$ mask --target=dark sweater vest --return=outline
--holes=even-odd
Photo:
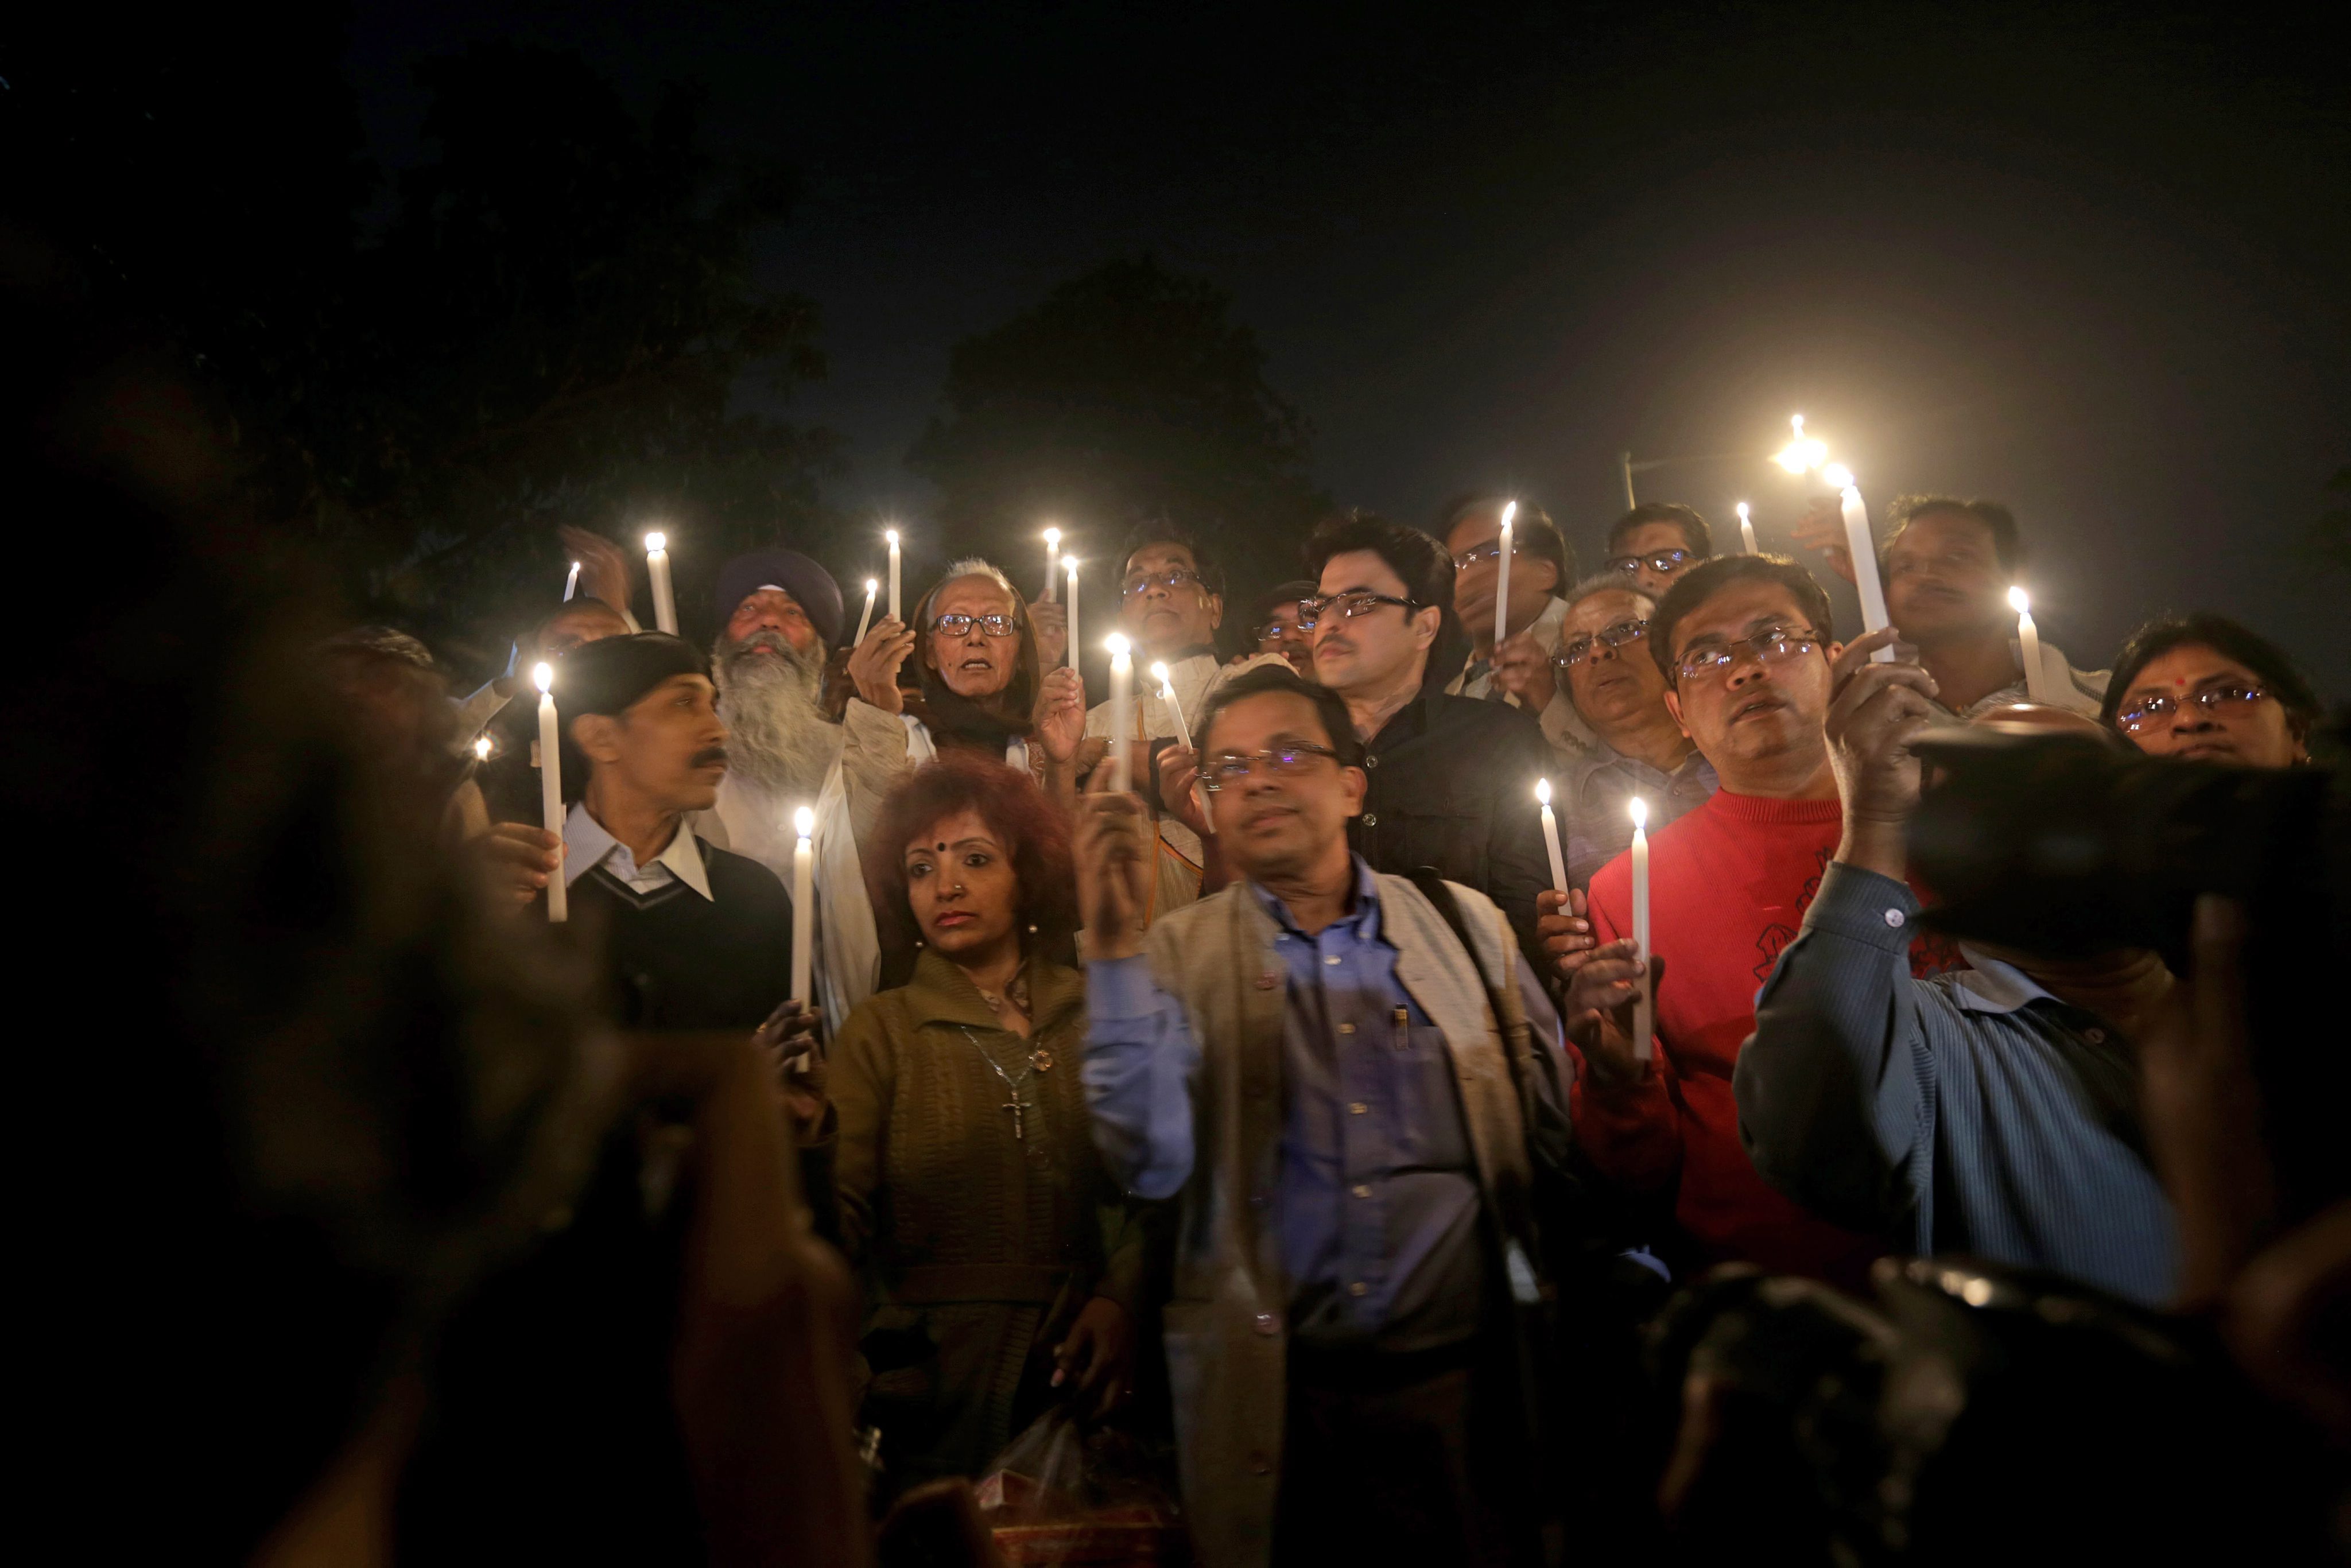
[[[680,880],[643,895],[600,866],[569,884],[571,917],[605,952],[614,1019],[625,1027],[650,1030],[754,1030],[787,998],[790,982],[792,914],[789,895],[775,873],[756,861],[712,846],[696,836],[712,895],[708,900]]]

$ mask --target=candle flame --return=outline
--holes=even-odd
[[[492,743],[488,736],[483,736],[476,738],[474,744],[474,750],[478,760],[486,761],[491,754]]]
[[[898,530],[892,528],[885,531],[885,539],[889,546],[894,549],[900,544],[900,536]]]
[[[665,534],[659,531],[648,532],[645,538],[645,546],[649,553],[665,550]]]
[[[1842,491],[1853,487],[1855,482],[1854,473],[1843,464],[1832,464],[1822,469],[1823,479],[1834,487]]]
[[[1105,639],[1104,645],[1113,658],[1123,659],[1129,656],[1131,649],[1130,640],[1122,633],[1113,632]]]
[[[865,583],[865,590],[869,599],[877,593],[879,584],[877,579],[868,578]]]
[[[1066,573],[1071,579],[1075,579],[1078,574],[1079,560],[1073,556],[1065,554],[1062,559]]]
[[[569,563],[571,571],[575,573],[580,570],[582,563],[576,559]]]
[[[1165,662],[1154,662],[1150,667],[1150,672],[1154,678],[1165,687],[1172,685],[1168,667]]]
[[[2011,608],[2021,615],[2029,612],[2030,601],[2028,593],[2020,587],[2011,587],[2008,591],[2007,598]]]
[[[1512,499],[1505,505],[1501,511],[1499,524],[1500,528],[1507,531],[1512,528],[1519,503]]]
[[[1750,521],[1750,507],[1748,503],[1742,501],[1736,504],[1736,511],[1739,517],[1742,522]]]
[[[1805,435],[1803,416],[1798,414],[1791,416],[1792,438],[1788,445],[1773,456],[1775,461],[1791,474],[1801,474],[1820,465],[1825,456],[1825,444]]]
[[[553,677],[553,671],[550,664],[542,662],[534,665],[532,677],[537,687],[542,694],[550,692]]]
[[[1061,531],[1057,528],[1048,528],[1043,530],[1043,538],[1049,546],[1058,546],[1061,536]]]
[[[1635,795],[1630,800],[1628,810],[1636,832],[1645,831],[1647,815],[1647,806],[1645,799]]]
[[[1552,790],[1547,778],[1539,778],[1534,787],[1536,797],[1541,805],[1547,807],[1552,803]]]
[[[799,838],[806,839],[812,834],[814,823],[814,814],[810,808],[802,806],[795,810],[793,821],[795,829]]]

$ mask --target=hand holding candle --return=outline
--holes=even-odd
[[[664,534],[657,531],[648,533],[645,538],[648,573],[653,593],[656,625],[661,632],[673,635],[677,634],[677,621]]]
[[[1636,1061],[1651,1060],[1654,1028],[1654,995],[1651,932],[1649,844],[1646,835],[1646,800],[1635,796],[1629,805],[1634,829],[1631,854],[1633,936],[1637,956],[1644,964],[1644,973],[1638,977],[1631,1045]]]
[[[1193,749],[1185,716],[1174,689],[1168,666],[1163,662],[1154,662],[1150,672],[1159,684],[1161,697],[1172,716],[1177,746],[1187,751]],[[1211,834],[1215,832],[1213,819],[1209,816],[1196,775],[1192,789],[1194,801]]]
[[[888,547],[888,617],[904,624],[901,600],[901,566],[902,560],[899,532],[893,528],[884,532]]]
[[[566,817],[560,781],[559,718],[551,692],[553,666],[542,662],[534,666],[533,680],[541,694],[538,716],[543,827],[561,841]],[[568,921],[568,886],[559,863],[549,879],[547,889],[548,915],[551,924]]]
[[[2030,612],[2029,596],[2021,587],[2011,587],[2008,595],[2010,604],[2018,614],[2019,640],[2028,696],[2035,704],[2047,702],[2046,679],[2036,625]]]
[[[1492,643],[1496,656],[1508,634],[1508,600],[1510,567],[1513,554],[1513,528],[1518,504],[1512,499],[1501,510],[1497,557],[1498,571]]]
[[[1111,655],[1109,714],[1111,789],[1123,794],[1132,789],[1132,750],[1129,732],[1132,727],[1132,669],[1131,644],[1125,635],[1113,632],[1105,641]]]
[[[1569,890],[1556,818],[1552,806],[1552,789],[1547,779],[1538,779],[1534,791],[1540,803],[1541,825],[1545,838],[1553,888],[1563,894]]]
[[[794,825],[798,837],[793,860],[791,970],[789,998],[806,1006],[812,1004],[810,989],[814,938],[813,852],[812,841],[814,812],[804,805],[794,811]]]
[[[1042,532],[1047,547],[1047,560],[1042,601],[1050,602],[1055,601],[1059,570],[1058,556],[1061,530],[1057,528],[1048,528]]]

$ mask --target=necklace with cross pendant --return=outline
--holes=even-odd
[[[962,1031],[984,1061],[1007,1087],[1009,1099],[998,1108],[1010,1113],[1013,1124],[1012,1130],[1016,1142],[1025,1143],[1025,1113],[1039,1108],[1035,1103],[1023,1099],[1022,1092],[1033,1079],[1036,1070],[1033,1064],[1026,1066],[1017,1080],[1006,1071],[966,1027]]]

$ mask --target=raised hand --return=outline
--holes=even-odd
[[[546,886],[559,866],[564,845],[558,834],[525,823],[501,822],[470,841],[467,846],[494,899],[514,909],[528,905]]]
[[[558,528],[559,539],[572,559],[580,561],[581,569],[578,588],[580,594],[598,599],[624,613],[630,610],[634,580],[632,557],[614,541],[600,534],[567,525]]]
[[[1633,1017],[1641,976],[1648,973],[1653,998],[1665,969],[1661,960],[1638,958],[1635,940],[1627,936],[1593,948],[1583,958],[1567,990],[1564,1024],[1569,1037],[1583,1055],[1593,1086],[1604,1090],[1637,1082],[1648,1065],[1635,1054]]]
[[[1855,572],[1843,520],[1840,497],[1831,496],[1814,498],[1792,528],[1792,538],[1800,547],[1822,553],[1829,566],[1850,583],[1855,580]]]
[[[821,1138],[829,1108],[828,1065],[816,1040],[821,1018],[820,1009],[797,999],[785,999],[754,1033],[754,1043],[768,1055],[775,1071],[778,1099],[790,1118],[799,1142],[805,1145]]]
[[[886,616],[870,629],[865,639],[850,653],[845,668],[859,698],[886,713],[896,714],[904,711],[904,695],[897,683],[898,673],[915,645],[915,634],[896,619]]]
[[[1538,714],[1545,710],[1556,694],[1550,655],[1530,633],[1522,632],[1507,638],[1495,653],[1493,680],[1496,686],[1517,698],[1529,712]]]
[[[1067,611],[1064,603],[1056,601],[1033,602],[1028,606],[1029,615],[1039,651],[1041,668],[1050,671],[1062,664],[1067,650]]]
[[[1083,736],[1086,713],[1081,676],[1074,667],[1053,668],[1042,680],[1033,716],[1035,737],[1050,759],[1058,764],[1069,764],[1074,758]]]
[[[1149,877],[1153,872],[1150,824],[1140,799],[1130,793],[1113,793],[1108,789],[1109,768],[1096,768],[1088,793],[1079,798],[1075,841],[1081,909],[1091,959],[1112,959],[1134,956],[1141,952],[1144,915],[1148,906]]]
[[[1903,833],[1918,800],[1922,768],[1909,744],[1932,720],[1936,681],[1916,660],[1917,651],[1888,626],[1845,643],[1832,664],[1832,696],[1824,719],[1824,730],[1844,806],[1844,835],[1837,859],[1900,879],[1907,868]],[[1896,663],[1871,663],[1870,653],[1888,645],[1896,650]]]
[[[1157,763],[1159,796],[1164,809],[1204,841],[1211,835],[1200,796],[1195,788],[1197,779],[1197,753],[1190,748],[1171,745],[1161,750]]]

